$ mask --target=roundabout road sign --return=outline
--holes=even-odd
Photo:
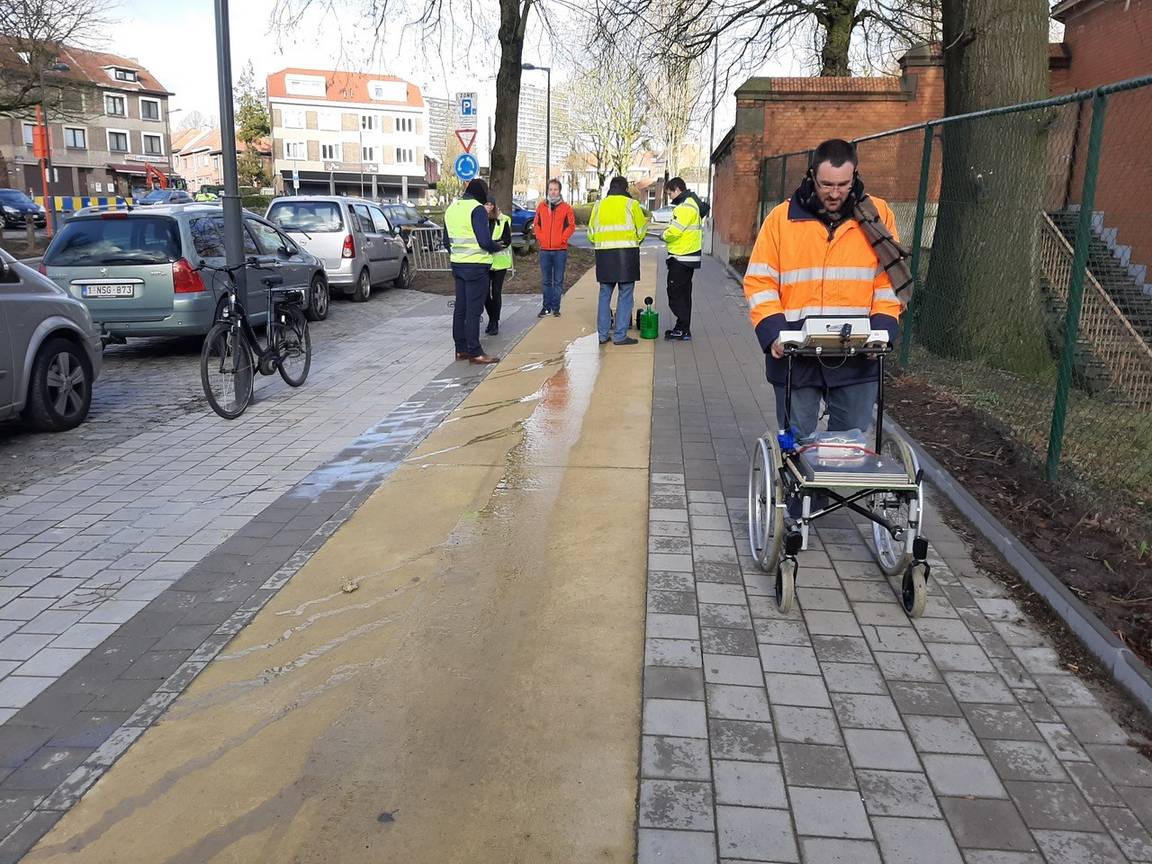
[[[464,181],[469,181],[475,178],[479,172],[479,167],[477,159],[471,153],[465,153],[458,156],[454,163],[454,171],[458,178]]]

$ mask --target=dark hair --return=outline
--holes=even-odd
[[[547,185],[556,184],[561,191],[563,190],[562,184],[560,180],[556,178],[553,178],[549,180]]]
[[[479,178],[475,178],[468,183],[464,193],[482,203],[488,199],[488,188],[485,182]]]
[[[608,190],[608,194],[628,194],[628,179],[622,176],[615,176],[610,182]]]
[[[830,139],[823,142],[813,151],[809,166],[813,174],[823,162],[830,162],[833,167],[838,168],[845,164],[850,162],[855,170],[858,166],[858,157],[855,145],[843,139]]]
[[[673,177],[666,183],[666,189],[671,192],[672,191],[677,190],[682,192],[687,190],[686,182],[680,177]]]

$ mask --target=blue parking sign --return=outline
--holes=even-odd
[[[454,163],[454,171],[458,178],[463,181],[469,181],[473,179],[478,175],[479,169],[478,161],[473,154],[465,153],[458,156]]]

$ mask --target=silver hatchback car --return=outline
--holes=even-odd
[[[266,219],[322,260],[330,288],[351,294],[353,301],[367,301],[374,287],[390,281],[398,287],[410,287],[412,275],[408,246],[398,227],[393,226],[379,205],[367,199],[337,196],[291,196],[274,199],[267,210]]]
[[[100,335],[83,303],[71,297],[48,279],[0,250],[0,421],[22,416],[33,428],[43,431],[62,431],[76,427],[87,417],[92,397],[92,385],[102,369],[102,349]]]

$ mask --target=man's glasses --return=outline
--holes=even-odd
[[[853,181],[837,182],[828,182],[816,180],[816,184],[819,189],[824,192],[841,191],[847,191],[853,186]]]

